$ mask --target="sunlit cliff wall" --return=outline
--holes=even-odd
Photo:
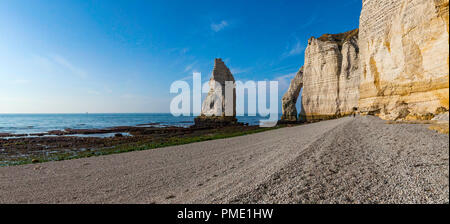
[[[364,113],[376,114],[385,119],[425,119],[443,107],[448,109],[449,103],[449,0],[364,0],[360,20],[359,44],[361,65],[359,110]]]
[[[303,77],[302,106],[300,116],[300,120],[309,120],[326,119],[346,115],[351,113],[353,108],[357,106],[359,97],[359,59],[358,54],[359,50],[358,45],[358,29],[339,34],[326,34],[318,38],[311,38],[308,42],[308,46],[305,51],[305,59]]]

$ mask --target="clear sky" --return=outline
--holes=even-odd
[[[223,58],[237,80],[280,80],[280,98],[288,86],[290,80],[304,62],[304,50],[310,37],[318,37],[325,33],[339,33],[358,28],[362,0],[285,1],[281,0],[214,1],[189,0],[183,1],[159,0],[83,0],[0,0],[0,113],[38,113],[169,112],[170,101],[175,95],[169,93],[171,82],[191,76],[193,72],[201,72],[203,80],[209,79],[215,58]]]

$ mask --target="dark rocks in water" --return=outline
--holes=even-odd
[[[18,134],[4,133],[0,133],[0,138],[16,137],[25,137],[29,135],[26,134]]]
[[[40,137],[39,136],[33,137],[16,138],[0,137],[0,161],[4,164],[12,164],[18,157],[25,158],[29,158],[30,164],[32,158],[39,159],[39,163],[44,159],[46,160],[54,158],[60,153],[64,155],[85,155],[85,152],[93,153],[98,151],[103,152],[109,152],[119,145],[133,146],[137,144],[155,144],[171,142],[184,138],[188,139],[201,136],[209,136],[222,133],[226,134],[259,129],[259,126],[246,126],[230,120],[230,123],[223,122],[220,124],[215,123],[216,127],[207,126],[199,127],[165,127],[161,128],[153,127],[147,127],[109,128],[112,134],[107,137],[80,137],[65,133],[64,135],[58,136],[53,135]],[[122,133],[125,137],[114,137],[114,133]],[[230,126],[230,124],[236,124],[241,126]],[[129,137],[126,133],[130,133]]]
[[[234,126],[241,126],[245,125],[243,123],[239,123],[235,117],[231,117],[223,116],[220,117],[216,116],[206,116],[202,115],[194,119],[195,121],[194,128],[203,127],[209,127],[213,128],[217,127]]]
[[[68,128],[70,129],[65,129],[64,135],[65,134],[85,134],[83,135],[92,134],[104,134],[113,132],[112,130],[106,129],[72,129]],[[122,127],[116,127],[119,128],[124,128]]]
[[[141,124],[135,125],[138,127],[147,126],[151,126],[160,125],[160,122],[155,122],[151,123]]]
[[[64,131],[58,130],[51,130],[53,131],[49,131],[48,134],[53,135],[62,136],[60,135],[68,134]]]
[[[123,137],[123,134],[121,133],[117,133],[113,135],[116,137]]]
[[[0,133],[0,137],[9,137],[13,134],[8,133]]]

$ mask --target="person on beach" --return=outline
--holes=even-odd
[[[358,109],[357,107],[353,107],[353,109],[352,116],[355,117]]]

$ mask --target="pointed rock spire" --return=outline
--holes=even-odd
[[[229,69],[221,59],[217,58],[215,61],[213,72],[209,83],[210,89],[202,105],[201,115],[195,119],[195,126],[218,126],[235,125],[237,124],[236,113],[236,97],[235,80]],[[232,88],[227,91],[225,90],[228,88]]]

